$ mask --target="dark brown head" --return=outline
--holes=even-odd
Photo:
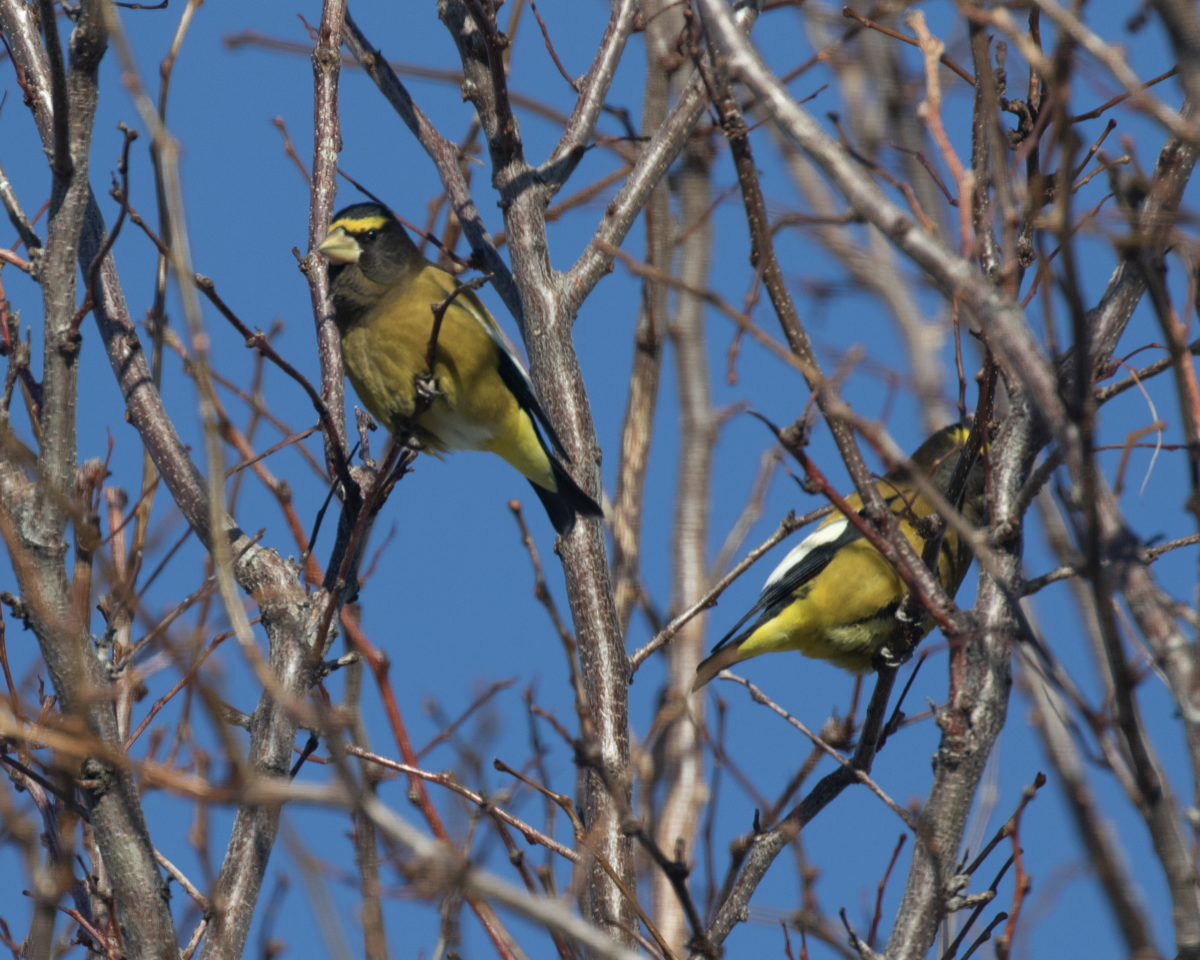
[[[340,325],[378,300],[386,290],[423,266],[425,260],[403,227],[387,208],[374,202],[351,205],[338,212],[334,217],[326,237],[317,249],[328,261],[331,290]]]
[[[928,438],[911,456],[912,463],[923,471],[934,487],[940,492],[945,493],[956,468],[960,454],[970,436],[971,422],[964,424],[955,424],[945,427]],[[968,477],[962,503],[962,512],[975,526],[980,523],[983,515],[985,471],[984,459],[981,454],[976,460]]]

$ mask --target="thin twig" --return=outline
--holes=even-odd
[[[120,211],[111,231],[94,259],[88,271],[86,293],[82,304],[71,321],[71,331],[76,334],[82,321],[95,304],[95,285],[101,264],[111,249],[120,232],[129,210],[129,152],[132,142],[138,138],[138,131],[127,127],[123,122],[118,124],[118,128],[124,135],[124,144],[118,164],[118,171],[122,177],[122,184],[117,198],[120,204]]]
[[[322,425],[318,423],[303,431],[293,434],[253,457],[239,462],[226,469],[225,474],[226,479],[246,468],[251,466],[289,446],[305,439],[319,429]]]
[[[907,839],[907,834],[901,833],[884,874],[878,885],[874,912],[866,941],[869,946],[874,944],[879,925],[882,918],[882,908],[884,895],[889,878]]]
[[[472,714],[483,706],[497,693],[510,687],[515,683],[517,678],[513,677],[508,679],[495,682],[489,688],[476,698],[458,718],[448,725],[416,753],[417,760],[421,759],[438,745],[450,739],[459,728]]]
[[[334,426],[328,406],[311,382],[274,349],[262,331],[253,331],[241,321],[216,293],[215,284],[212,279],[195,272],[190,278],[192,282],[245,339],[246,347],[255,349],[278,367],[305,391],[321,419],[327,436],[336,438],[339,434]],[[338,444],[332,444],[331,449],[335,451],[335,461],[338,477],[348,490],[353,486],[348,460],[345,453]],[[163,255],[170,257],[172,253],[131,205],[128,216],[155,244]]]
[[[846,770],[859,782],[865,785],[883,801],[902,821],[909,830],[921,838],[921,828],[912,816],[892,800],[871,778],[866,772],[857,768],[838,751],[827,743],[767,696],[756,686],[749,681],[724,669],[718,675],[718,679],[731,680],[744,686],[756,703],[766,706],[808,737],[815,746],[831,757]]]
[[[545,22],[538,11],[534,0],[529,0],[530,7],[538,24],[544,39],[545,45],[556,67],[561,75],[568,83],[577,95],[580,90],[579,82],[572,78],[563,65],[551,41]]]
[[[285,155],[293,161],[307,185],[311,188],[312,183],[311,176],[297,152],[292,141],[285,120],[280,116],[275,116],[271,122],[280,132],[283,139]]]
[[[856,21],[862,25],[913,46],[920,48],[921,42],[917,39],[890,29],[858,13],[848,6],[842,8],[843,16]],[[976,83],[975,78],[966,70],[943,53],[939,57],[940,62],[959,76],[973,88]]]
[[[717,598],[757,560],[792,533],[832,512],[833,506],[821,508],[797,518],[791,512],[780,524],[774,533],[751,551],[691,607],[676,617],[653,638],[634,652],[630,657],[631,671],[635,672],[649,656],[671,641],[683,626],[701,612],[716,605]]]

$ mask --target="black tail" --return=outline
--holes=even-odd
[[[531,485],[542,502],[557,533],[563,536],[569,535],[573,528],[577,514],[591,518],[602,518],[603,514],[600,506],[578,486],[557,460],[551,455],[550,459],[557,487],[556,491],[548,490],[531,481]]]

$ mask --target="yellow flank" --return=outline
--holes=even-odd
[[[549,457],[539,441],[531,418],[522,408],[499,374],[499,344],[488,331],[496,325],[474,293],[464,290],[448,308],[440,330],[433,371],[440,394],[421,418],[420,435],[430,452],[439,453],[458,449],[490,451],[500,456],[532,482],[554,492],[557,488]],[[415,409],[415,377],[423,372],[433,320],[431,305],[439,302],[458,285],[448,273],[428,264],[413,281],[388,290],[361,320],[343,333],[342,350],[348,376],[369,411],[389,429]],[[382,217],[338,221],[346,230],[380,229]]]

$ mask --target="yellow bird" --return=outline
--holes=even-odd
[[[894,615],[909,591],[892,566],[840,512],[835,512],[784,558],[765,583],[757,602],[698,666],[693,692],[708,683],[721,670],[746,659],[777,651],[794,650],[810,658],[824,659],[856,674],[870,671],[874,657],[895,634],[898,624]],[[935,490],[945,493],[970,430],[967,426],[951,425],[930,436],[911,457],[914,466],[925,473]],[[913,522],[936,511],[900,474],[888,473],[874,484],[919,557],[925,543]],[[946,528],[938,562],[938,582],[953,597],[973,560],[973,554],[953,528]],[[982,522],[984,507],[984,466],[980,456],[969,475],[960,512],[976,527]],[[845,498],[850,507],[861,510],[861,497],[856,493]],[[920,629],[922,638],[933,628],[933,619],[929,617]],[[736,633],[756,613],[761,615],[742,633]]]
[[[426,373],[426,357],[433,324],[433,307],[460,286],[454,277],[426,260],[391,211],[377,203],[359,203],[338,212],[318,249],[330,263],[329,277],[345,367],[350,380],[366,408],[386,427],[393,430],[415,412],[417,377]],[[439,332],[433,372],[437,395],[417,426],[417,436],[426,451],[439,455],[455,450],[482,450],[497,454],[530,480],[558,533],[565,536],[573,529],[576,515],[600,519],[602,508],[573,481],[554,454],[570,461],[536,397],[527,374],[506,345],[493,317],[472,291],[462,291],[447,309]]]

